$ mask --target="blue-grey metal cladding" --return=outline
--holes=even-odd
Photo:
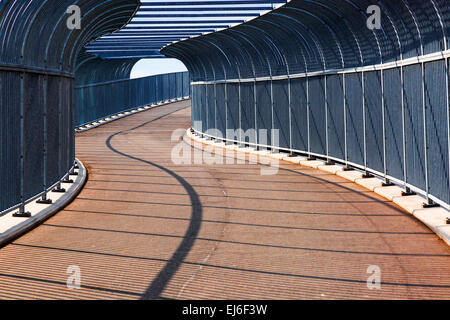
[[[0,4],[0,111],[2,115],[0,123],[0,213],[18,207],[22,212],[25,202],[44,194],[66,177],[74,165],[74,97],[73,93],[78,54],[87,43],[105,34],[119,29],[127,23],[139,7],[139,0],[25,0],[19,1],[3,0]],[[67,21],[70,16],[66,11],[71,5],[76,5],[82,10],[81,29],[68,29]]]
[[[162,102],[168,100],[187,97],[190,95],[189,88],[186,84],[190,82],[188,72],[180,72],[178,73],[166,74],[146,77],[137,79],[125,79],[85,85],[76,87],[75,90],[75,125],[80,126],[111,115],[131,109],[134,109],[154,103]]]
[[[215,125],[217,129],[268,130],[268,135],[257,135],[257,145],[270,145],[289,152],[300,153],[346,164],[395,182],[426,196],[429,202],[435,201],[450,208],[449,153],[449,65],[450,7],[447,0],[382,0],[374,2],[367,0],[294,0],[270,13],[229,29],[176,42],[163,48],[160,53],[182,60],[191,72],[193,93],[193,120]],[[368,28],[373,12],[367,9],[374,3],[380,8],[380,28]],[[247,134],[228,133],[228,139],[249,143]],[[214,85],[216,90],[208,90],[208,98],[204,99],[204,87]],[[271,133],[272,128],[278,131],[279,141]]]
[[[402,101],[402,91],[401,86],[402,78],[400,69],[397,68],[384,71],[384,92],[385,114],[385,131],[386,141],[385,145],[386,149],[386,171],[387,175],[398,177],[403,177],[404,175],[403,135],[402,118],[403,118]]]
[[[340,159],[345,159],[345,134],[344,117],[342,116],[344,113],[344,100],[343,75],[332,75],[327,77],[327,95],[326,100],[327,98],[328,142],[328,156]]]

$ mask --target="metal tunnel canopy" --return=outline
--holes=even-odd
[[[370,30],[366,24],[370,15],[365,12],[374,1],[366,0],[345,1],[341,0],[293,0],[287,4],[261,17],[240,25],[203,37],[182,40],[163,49],[163,53],[181,59],[186,63],[196,65],[192,69],[194,80],[212,80],[284,75],[362,67],[397,61],[447,50],[450,30],[449,16],[450,15],[448,0],[436,0],[420,1],[414,0],[376,1],[381,10],[382,30]],[[229,70],[228,76],[221,70]],[[215,55],[214,61],[208,58]]]
[[[0,214],[4,211],[19,208],[19,213],[23,213],[25,203],[45,194],[60,184],[68,175],[74,164],[75,148],[73,125],[74,116],[73,111],[73,91],[75,84],[74,74],[79,60],[79,54],[87,43],[121,28],[129,22],[139,6],[139,0],[1,0],[0,5],[0,111],[2,115],[0,119],[0,182]],[[69,29],[66,22],[68,17],[67,8],[73,5],[78,5],[82,13],[82,29]]]
[[[259,16],[278,7],[287,2],[286,0],[230,0],[210,1],[206,0],[184,1],[173,0],[169,1],[141,0],[141,5],[137,13],[127,26],[114,34],[105,36],[90,44],[86,48],[87,52],[103,58],[155,58],[164,56],[159,53],[160,49],[166,45],[179,40],[200,35],[229,27]]]

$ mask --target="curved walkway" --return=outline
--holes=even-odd
[[[39,227],[0,250],[0,298],[83,299],[358,299],[374,298],[450,299],[450,249],[433,233],[412,217],[377,195],[339,177],[316,170],[283,163],[277,175],[262,176],[258,164],[176,165],[170,160],[173,147],[180,144],[181,129],[176,141],[171,141],[172,132],[178,128],[187,128],[190,123],[189,102],[179,102],[134,115],[77,135],[77,157],[84,162],[89,171],[89,180],[78,198],[65,209]],[[378,266],[381,271],[381,290],[371,290],[367,288],[369,266]],[[81,274],[81,289],[67,289],[66,284],[71,266],[79,269]]]

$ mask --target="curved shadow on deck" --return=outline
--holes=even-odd
[[[112,146],[112,142],[113,138],[126,132],[131,132],[179,111],[187,108],[182,108],[175,111],[153,119],[133,128],[115,133],[108,137],[106,144],[109,149],[119,155],[147,164],[165,172],[177,180],[181,184],[188,194],[190,199],[192,209],[189,226],[179,246],[166,264],[149,286],[146,291],[141,297],[141,300],[151,300],[158,299],[171,279],[184,261],[187,255],[194,245],[200,229],[202,221],[202,205],[199,196],[193,187],[183,178],[171,170],[155,163],[125,153],[118,150]]]

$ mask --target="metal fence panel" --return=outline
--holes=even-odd
[[[216,99],[214,91],[214,85],[207,85],[206,88],[206,92],[207,102],[206,106],[207,110],[207,127],[204,129],[208,130],[211,129],[215,129],[215,122],[216,116],[215,111],[216,113],[215,106],[215,99]]]
[[[334,75],[330,76],[327,76],[327,107],[328,147],[329,156],[341,159],[345,159],[345,142],[344,109],[344,102],[343,79],[343,75]]]
[[[346,76],[346,84],[345,88],[346,92],[346,118],[348,159],[351,162],[360,165],[364,165],[364,151],[363,110],[362,74],[350,74]]]
[[[168,83],[167,83],[169,90],[169,95],[168,99],[173,99],[176,95],[176,75],[174,74],[169,74],[167,78]]]
[[[309,96],[310,105],[309,122],[311,148],[311,152],[319,154],[326,154],[326,134],[325,127],[326,129],[325,108],[325,86],[323,77],[315,77],[310,79],[309,80],[309,92],[314,93]]]
[[[200,92],[200,86],[195,86],[193,87],[191,104],[192,104],[191,111],[191,115],[194,129],[197,130],[201,131],[199,124],[200,119],[199,109],[200,111],[200,105],[198,97]]]
[[[284,148],[290,148],[290,108],[289,101],[290,97],[289,88],[289,80],[279,80],[277,81],[273,81],[273,98],[274,102],[273,115],[274,129],[279,131],[279,147]]]
[[[271,144],[272,138],[271,132],[272,126],[272,115],[271,86],[271,81],[265,81],[263,82],[258,82],[256,86],[257,92],[256,106],[258,137],[258,143],[264,145]],[[260,131],[264,129],[266,131]]]
[[[0,111],[2,115],[0,118],[0,158],[1,162],[0,171],[0,191],[2,196],[0,198],[0,211],[13,206],[20,202],[20,168],[18,165],[8,166],[4,164],[18,164],[20,161],[20,114],[18,111],[20,102],[14,93],[20,91],[20,77],[19,73],[7,72],[0,72]]]
[[[47,150],[49,151],[47,155],[47,181],[49,186],[51,185],[60,179],[59,170],[59,157],[58,153],[59,147],[60,126],[59,115],[59,96],[60,88],[59,84],[60,80],[58,77],[49,77],[47,87],[47,125]]]
[[[208,119],[207,114],[208,107],[207,102],[207,96],[206,98],[207,92],[207,85],[201,85],[199,89],[200,90],[199,95],[199,102],[200,106],[199,115],[200,116],[199,120],[201,121],[203,130],[207,130],[208,126],[207,123]]]
[[[424,129],[423,106],[422,72],[420,65],[412,65],[414,66],[409,66],[404,69],[405,88],[405,117],[406,135],[407,139],[406,144],[406,158],[407,174],[406,181],[411,184],[425,190],[425,180]]]
[[[366,151],[368,156],[366,162],[367,166],[379,172],[384,172],[383,124],[382,93],[381,72],[377,71],[372,72],[367,72],[364,74],[365,106]]]
[[[241,83],[241,119],[242,129],[245,134],[245,137],[243,137],[243,142],[256,143],[256,133],[247,130],[255,129],[255,90],[254,83]]]
[[[226,103],[225,88],[226,84],[217,84],[216,87],[216,94],[217,102],[216,117],[217,129],[219,130],[221,137],[225,138],[226,126]]]
[[[103,118],[116,113],[171,99],[180,98],[184,97],[183,88],[189,87],[189,77],[188,73],[176,73],[172,75],[159,75],[136,79],[119,80],[79,86],[75,90],[75,124],[78,126]],[[171,78],[174,82],[169,82]],[[197,119],[201,119],[200,115]],[[181,79],[184,82],[180,83]],[[211,95],[212,99],[215,97]]]
[[[297,79],[291,79],[291,93],[292,115],[292,148],[296,150],[304,151],[308,151],[308,134],[307,129],[308,124],[307,117],[308,111],[307,92],[307,82],[306,78],[301,78]]]
[[[30,93],[23,97],[24,101],[24,163],[32,163],[35,165],[26,165],[24,168],[24,185],[28,186],[24,190],[24,194],[25,200],[43,191],[43,175],[44,143],[44,135],[37,135],[36,132],[44,132],[43,103],[43,81],[42,76],[30,74],[24,74],[24,86]]]
[[[232,83],[227,85],[228,100],[227,117],[227,132],[226,134],[227,138],[231,138],[228,135],[228,130],[235,130],[239,129],[239,84]]]
[[[392,69],[384,71],[384,91],[386,139],[386,172],[387,174],[400,180],[404,180],[403,133],[403,121],[402,98],[402,84],[401,69]]]
[[[70,131],[74,130],[67,130],[69,123],[69,119],[68,115],[70,106],[70,101],[68,101],[69,95],[67,83],[63,78],[60,82],[59,109],[60,115],[59,122],[60,120],[59,143],[59,175],[60,177],[70,169],[67,167],[68,159],[68,152],[70,148],[68,141],[68,134],[74,134]]]
[[[427,149],[427,169],[429,185],[429,193],[449,203],[450,192],[449,189],[449,156],[448,125],[447,121],[448,117],[448,113],[446,79],[446,61],[437,61],[425,64],[426,122]]]

